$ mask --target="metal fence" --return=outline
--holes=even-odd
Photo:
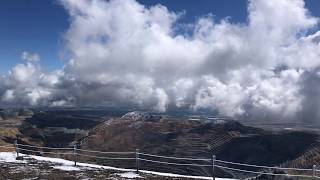
[[[212,173],[212,177],[214,180],[216,176],[215,169],[221,169],[227,171],[234,171],[236,172],[253,174],[257,177],[263,175],[277,176],[296,177],[317,179],[320,178],[317,174],[320,170],[318,170],[314,164],[312,169],[297,168],[285,167],[274,167],[241,163],[227,161],[216,159],[216,156],[214,155],[210,158],[200,158],[178,157],[166,156],[150,154],[141,152],[137,149],[136,151],[128,152],[108,152],[80,149],[76,145],[71,148],[59,148],[47,147],[35,146],[31,145],[19,144],[15,142],[14,146],[10,145],[0,146],[0,148],[14,148],[18,158],[21,151],[33,153],[38,153],[42,155],[47,154],[64,155],[68,155],[72,157],[74,162],[74,166],[77,166],[78,157],[86,157],[98,159],[115,160],[132,160],[135,164],[137,173],[144,168],[140,166],[140,162],[146,162],[165,165],[181,166],[192,167],[206,167],[211,169]],[[277,170],[281,170],[282,172],[286,172],[285,174],[273,172]],[[181,163],[177,161],[187,161],[192,163]],[[291,173],[288,173],[288,171],[293,172],[300,172],[295,174]],[[93,153],[96,155],[89,155],[84,153]],[[243,167],[241,168],[229,167],[231,166]],[[252,168],[258,170],[248,170],[248,168]],[[59,152],[51,152],[53,151],[61,151]],[[128,157],[122,157],[124,156],[130,156]],[[176,161],[178,162],[171,162]]]

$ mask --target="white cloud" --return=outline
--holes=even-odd
[[[230,116],[241,115],[245,112],[242,106],[247,96],[244,88],[237,83],[233,83],[225,84],[215,78],[211,76],[206,76],[208,77],[203,77],[203,82],[196,95],[194,109],[203,108],[211,108],[216,110],[220,112],[221,114]]]
[[[4,101],[8,102],[12,101],[13,98],[14,100],[14,91],[10,89],[9,89],[5,91],[3,97],[2,96],[2,101]]]
[[[24,64],[18,64],[10,70],[9,74],[3,78],[2,83],[0,89],[1,104],[6,104],[22,106],[27,105],[35,106],[38,105],[49,105],[56,95],[54,95],[58,90],[56,85],[60,83],[59,78],[63,75],[62,71],[57,71],[49,73],[44,72],[39,65],[32,62],[27,62]]]
[[[37,72],[37,68],[34,64],[28,63],[26,64],[19,64],[14,67],[9,73],[11,77],[15,80],[20,82],[24,82],[28,80],[32,80],[33,78],[31,77],[35,76],[36,70]]]
[[[39,66],[35,64],[36,60],[29,60],[24,64],[17,65],[6,78],[6,84],[0,90],[4,99],[14,100],[13,96],[26,92],[29,96],[30,104],[71,105],[95,105],[99,104],[147,108],[153,110],[163,111],[171,107],[187,107],[191,109],[208,108],[219,112],[223,115],[242,117],[251,117],[264,119],[278,117],[284,119],[295,119],[305,104],[306,91],[301,91],[310,83],[304,83],[306,73],[317,71],[320,65],[319,42],[319,32],[309,35],[310,29],[314,31],[318,24],[318,18],[312,16],[304,6],[304,0],[249,0],[248,13],[248,22],[240,24],[233,24],[227,20],[215,21],[212,15],[208,15],[201,18],[188,27],[189,35],[181,34],[181,25],[179,19],[182,13],[178,12],[173,12],[161,5],[146,7],[133,0],[112,0],[108,1],[96,0],[60,0],[62,4],[70,14],[70,26],[64,35],[66,51],[70,53],[71,59],[63,69],[53,73],[44,73]],[[25,52],[25,59],[31,55],[35,55],[40,59],[39,55]],[[19,81],[22,85],[15,84],[11,81]]]
[[[250,89],[250,99],[252,107],[252,112],[255,113],[255,117],[260,115],[256,112],[275,116],[272,118],[277,118],[281,119],[288,118],[294,119],[296,115],[302,108],[301,101],[302,96],[299,91],[299,81],[300,77],[303,72],[291,69],[289,70],[285,70],[280,73],[268,78],[263,80]]]

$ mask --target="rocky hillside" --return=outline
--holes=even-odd
[[[120,118],[116,118],[102,123],[89,133],[89,136],[81,140],[81,147],[85,149],[92,149],[106,151],[134,151],[138,149],[143,152],[168,156],[183,157],[192,157],[209,158],[214,154],[220,159],[237,162],[262,165],[276,166],[300,157],[311,148],[317,141],[318,136],[307,132],[291,132],[291,131],[276,133],[242,125],[238,122],[229,120],[223,121],[196,121],[177,119],[158,118],[142,113],[130,113]],[[209,176],[212,172],[207,168],[194,168],[190,169],[173,166],[167,166],[165,167],[148,163],[141,164],[151,170],[160,170],[166,172],[168,171],[183,174],[204,175]],[[236,173],[223,171],[218,169],[217,172],[220,177],[233,177],[240,175]],[[106,162],[99,160],[98,163],[106,163],[125,168],[128,164],[113,162]]]
[[[320,153],[319,136],[311,132],[299,131],[279,131],[275,132],[242,125],[238,122],[229,119],[197,120],[156,115],[144,112],[131,112],[124,115],[108,116],[106,112],[96,111],[60,111],[41,112],[36,114],[31,118],[24,120],[11,121],[3,120],[0,129],[0,144],[12,143],[14,139],[19,138],[19,143],[39,146],[60,147],[69,147],[79,141],[79,148],[102,151],[134,151],[139,148],[142,153],[179,157],[211,158],[213,153],[218,159],[229,161],[251,164],[274,166],[310,168],[319,161]],[[207,176],[211,176],[211,168],[203,167],[180,167],[172,165],[163,166],[153,163],[141,162],[141,166],[145,169],[154,171],[169,172],[181,174]],[[104,165],[111,165],[116,167],[135,168],[135,161],[110,161],[81,156],[80,161]],[[248,177],[244,174],[217,168],[216,172],[219,177]],[[192,162],[180,159],[179,163],[192,163]],[[142,157],[157,161],[157,158]]]

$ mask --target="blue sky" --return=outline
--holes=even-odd
[[[0,20],[1,24],[0,33],[0,74],[5,74],[15,65],[21,61],[20,55],[24,51],[40,53],[41,59],[41,65],[48,71],[61,68],[64,64],[59,55],[63,48],[62,34],[67,30],[69,24],[68,19],[68,14],[58,2],[54,0],[2,0],[0,7]],[[190,0],[186,1],[174,0],[137,0],[141,3],[150,6],[159,3],[166,6],[169,10],[177,12],[185,11],[186,14],[182,21],[189,22],[194,22],[197,18],[210,13],[218,20],[222,18],[229,17],[231,22],[246,22],[247,14],[246,10],[247,6],[247,0]],[[320,1],[316,0],[307,0],[306,5],[313,15],[320,16]]]
[[[1,2],[0,11],[0,21],[2,24],[0,30],[0,72],[5,73],[13,66],[21,61],[20,55],[23,51],[36,52],[40,54],[43,66],[49,70],[58,68],[63,64],[59,59],[58,55],[62,45],[61,39],[63,32],[68,28],[68,16],[65,10],[54,1],[48,0],[6,0]]]

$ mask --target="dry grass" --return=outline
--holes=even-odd
[[[15,149],[12,145],[12,147],[0,147],[0,152],[10,152],[15,151]]]
[[[9,144],[7,141],[9,140],[7,139],[14,139],[18,136],[17,135],[19,132],[18,128],[12,127],[0,127],[0,146],[13,145],[9,147],[0,147],[0,152],[9,152],[14,151],[14,149],[13,144]]]
[[[0,138],[2,137],[15,138],[16,136],[19,132],[17,128],[7,127],[0,127]]]

